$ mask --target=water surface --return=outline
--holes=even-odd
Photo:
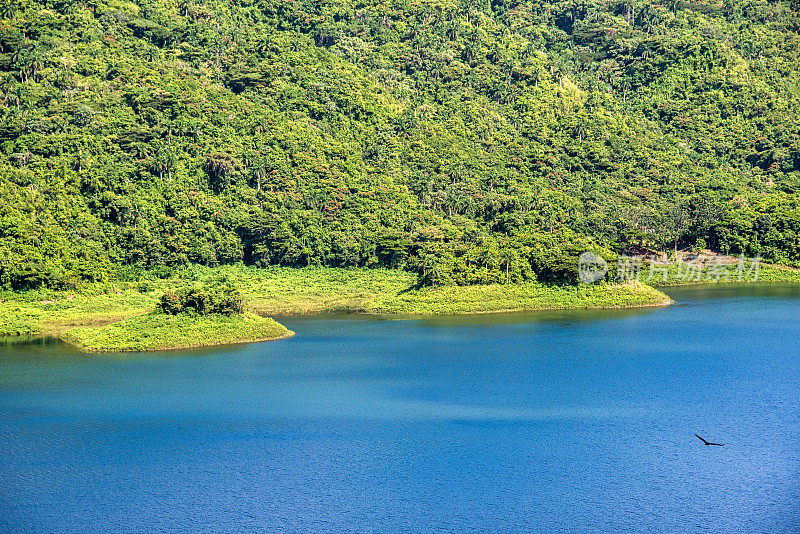
[[[495,315],[404,320],[357,316],[337,316],[284,320],[298,336],[281,341],[225,348],[138,355],[83,355],[55,341],[0,342],[0,532],[235,532],[513,532],[637,532],[800,532],[800,293],[796,287],[747,286],[670,289],[679,305],[659,309]],[[725,447],[705,447],[693,436],[694,432]]]

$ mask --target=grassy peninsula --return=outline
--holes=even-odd
[[[102,326],[77,328],[66,331],[61,337],[66,341],[86,351],[95,352],[160,350],[273,340],[288,337],[294,333],[272,319],[259,316],[246,311],[244,298],[238,287],[226,279],[215,279],[201,283],[184,283],[177,289],[168,289],[159,297],[155,311]]]
[[[453,314],[571,308],[607,308],[662,305],[670,302],[669,298],[658,290],[640,283],[611,284],[607,283],[589,286],[550,286],[538,283],[432,287],[418,286],[412,273],[392,269],[278,268],[259,269],[244,267],[213,268],[193,266],[170,277],[87,286],[80,294],[40,290],[20,293],[5,292],[0,307],[0,335],[52,335],[88,352],[159,350],[278,339],[293,335],[291,331],[267,316],[303,315],[326,312],[342,312],[405,315]],[[221,278],[237,290],[241,308],[230,314],[220,313],[202,314],[180,310],[176,314],[164,313],[164,298],[175,286],[198,287],[212,286]],[[219,298],[205,296],[220,307]]]
[[[420,285],[414,273],[396,269],[312,268],[224,266],[214,268],[195,265],[179,269],[162,278],[151,272],[140,278],[86,285],[76,292],[46,290],[0,293],[0,335],[52,335],[88,351],[152,350],[278,339],[293,333],[269,317],[307,315],[319,313],[365,313],[403,316],[482,313],[518,311],[658,306],[670,303],[670,298],[657,288],[685,284],[738,282],[735,264],[730,264],[726,275],[714,280],[708,265],[689,279],[674,265],[668,266],[666,281],[660,273],[651,277],[646,267],[642,269],[640,281],[620,283],[605,282],[588,285],[558,285],[531,281],[522,283],[435,287]],[[215,285],[220,279],[238,288],[242,301],[242,312],[231,317],[223,315],[207,316],[156,313],[165,292],[180,286],[190,287]],[[800,271],[786,267],[764,264],[759,266],[758,282],[800,283]]]
[[[250,299],[250,308],[260,314],[278,316],[334,312],[365,313],[395,315],[436,315],[553,309],[608,308],[663,305],[670,302],[669,297],[654,288],[638,283],[583,285],[549,285],[537,282],[459,286],[417,286],[415,277],[410,273],[387,269],[354,269],[308,268],[297,269],[271,268],[256,271],[238,270],[239,275],[250,276],[247,294]]]
[[[80,294],[46,290],[3,293],[0,305],[0,335],[49,335],[60,338],[86,351],[120,351],[165,349],[279,339],[293,333],[267,316],[284,316],[339,312],[405,315],[452,314],[572,308],[607,308],[662,305],[670,302],[668,297],[654,288],[638,283],[615,284],[607,283],[590,286],[550,286],[538,283],[432,287],[418,286],[414,274],[394,269],[294,268],[271,267],[264,269],[231,266],[216,268],[195,266],[181,270],[170,277],[87,285]],[[243,313],[228,315],[166,314],[160,311],[164,293],[179,285],[206,286],[221,278],[240,289]]]
[[[156,312],[152,312],[102,326],[94,327],[75,328],[63,333],[63,340],[87,352],[122,352],[160,350],[210,346],[274,340],[289,337],[294,333],[272,319],[249,313],[231,316],[204,316],[172,315]]]
[[[85,293],[42,291],[25,292],[16,294],[3,293],[0,305],[0,336],[37,336],[41,335],[59,337],[68,330],[78,327],[103,325],[146,313],[154,308],[156,300],[155,295],[143,294],[131,288],[115,288],[108,292],[104,286],[91,286],[84,289]]]

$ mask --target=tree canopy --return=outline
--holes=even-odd
[[[507,283],[533,278],[556,282],[573,281],[574,266],[565,259],[587,249],[607,254],[693,246],[800,266],[800,9],[797,2],[752,0],[653,3],[636,0],[563,0],[552,2],[488,0],[389,0],[383,1],[225,0],[0,0],[0,288],[72,287],[86,280],[108,280],[118,268],[187,264],[383,266],[416,270],[425,284]]]

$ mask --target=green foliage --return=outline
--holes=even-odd
[[[167,314],[176,315],[182,313],[194,315],[232,315],[244,313],[244,300],[239,289],[230,284],[216,284],[202,287],[188,286],[175,291],[169,290],[162,295],[159,304],[161,311]]]
[[[0,1],[0,289],[72,289],[155,268],[229,264],[410,269],[427,286],[574,282],[574,253],[594,249],[611,258],[616,253],[703,247],[800,267],[800,17],[795,3],[734,1],[725,4],[601,2],[470,2],[466,1],[312,2],[202,0],[172,3],[161,0],[58,2]]]
[[[615,280],[615,273],[613,266],[617,256],[595,245],[583,243],[566,243],[561,245],[556,245],[546,248],[540,248],[533,255],[531,261],[540,281],[548,284],[569,285],[575,285],[579,283],[577,258],[584,252],[593,252],[604,259],[611,267],[606,274],[605,279]]]

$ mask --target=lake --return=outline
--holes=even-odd
[[[136,355],[83,355],[53,340],[0,341],[0,532],[581,532],[800,532],[800,287],[754,286],[669,289],[678,306],[654,309],[508,314],[399,320],[347,315],[282,320],[298,335],[288,340],[223,348]],[[693,433],[726,446],[704,446]]]

